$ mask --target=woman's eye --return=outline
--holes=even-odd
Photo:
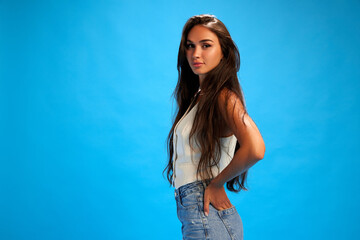
[[[189,49],[190,48],[194,48],[194,44],[186,44],[186,48]],[[206,48],[211,47],[211,45],[207,44],[205,44],[201,47]]]

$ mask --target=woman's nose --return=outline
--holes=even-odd
[[[200,57],[201,49],[200,47],[195,47],[193,52],[192,57],[195,59]]]

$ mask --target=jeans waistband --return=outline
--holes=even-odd
[[[205,180],[200,180],[186,184],[174,190],[174,193],[175,197],[188,190],[196,187],[200,186],[204,187],[204,189],[209,185],[212,179],[207,179]]]

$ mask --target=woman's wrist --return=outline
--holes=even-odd
[[[220,179],[218,177],[219,175],[213,179],[210,184],[218,188],[220,188],[224,186],[224,182],[220,181]]]

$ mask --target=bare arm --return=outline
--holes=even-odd
[[[209,186],[205,189],[204,198],[204,211],[207,216],[209,209],[210,201],[214,207],[219,210],[230,208],[232,205],[227,196],[224,188],[224,184],[235,177],[240,175],[264,157],[265,151],[265,145],[262,137],[256,125],[247,113],[244,116],[244,123],[242,117],[244,112],[244,108],[239,98],[233,93],[231,91],[227,106],[225,106],[226,89],[220,95],[218,100],[222,116],[226,122],[227,132],[232,132],[236,137],[241,147],[236,152],[232,160],[226,168],[217,176],[212,180]]]
[[[241,174],[251,167],[264,157],[265,151],[265,145],[259,130],[254,122],[247,113],[244,116],[244,121],[243,123],[242,116],[244,112],[244,108],[240,100],[234,93],[231,93],[228,101],[228,105],[225,109],[225,91],[219,96],[219,104],[222,115],[225,120],[226,124],[229,129],[236,137],[240,145],[240,147],[235,154],[232,160],[229,164],[218,176],[213,179],[212,184],[213,184],[219,187],[224,185],[228,181]]]

